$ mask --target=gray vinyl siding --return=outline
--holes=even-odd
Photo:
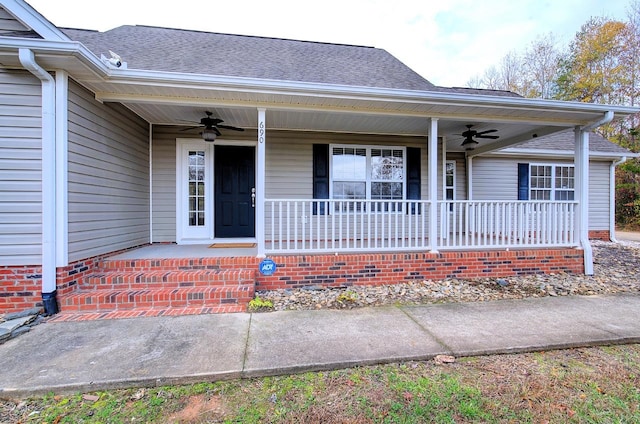
[[[3,8],[0,8],[0,36],[7,32],[20,31],[24,31],[30,29],[26,27]]]
[[[149,242],[149,163],[148,124],[120,104],[102,104],[94,100],[92,94],[71,80],[69,87],[69,171],[69,260],[73,261],[144,244]]]
[[[152,136],[152,176],[153,180],[152,189],[152,214],[153,230],[152,239],[153,243],[162,242],[176,242],[176,138],[188,138],[188,134],[181,132],[174,128],[168,127],[154,126]]]
[[[609,230],[610,214],[610,162],[599,162],[591,161],[590,165],[589,184],[589,228],[592,230]]]
[[[42,213],[41,168],[41,82],[26,71],[15,71],[0,69],[0,265],[41,265]]]
[[[422,199],[428,199],[427,159],[426,139],[402,137],[393,138],[389,137],[289,132],[267,132],[265,197],[269,199],[281,198],[294,199],[311,199],[313,191],[312,184],[313,143],[405,146],[421,148],[422,184],[421,182]],[[153,242],[176,242],[176,194],[175,190],[176,168],[176,138],[191,138],[188,134],[176,128],[157,126],[153,130]],[[256,140],[255,131],[246,131],[240,135],[233,134],[233,140]],[[458,175],[458,184],[464,184],[464,175]],[[464,162],[459,162],[458,167],[464,169]],[[191,136],[195,141],[199,138]]]
[[[480,157],[473,159],[472,183],[474,200],[497,200],[508,201],[517,200],[518,176],[518,163],[565,164],[572,164],[572,161],[562,160],[523,158]],[[589,194],[589,229],[594,230],[600,230],[609,229],[610,194],[609,189],[610,178],[609,169],[610,162],[590,161]]]

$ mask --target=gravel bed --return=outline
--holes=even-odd
[[[346,309],[393,304],[418,304],[456,302],[472,302],[505,299],[518,299],[532,297],[605,294],[640,291],[640,243],[622,241],[618,243],[593,241],[594,261],[594,276],[566,274],[534,275],[500,278],[428,280],[378,286],[355,286],[340,288],[318,289],[290,289],[270,291],[260,291],[256,293],[262,300],[270,300],[274,305],[273,310],[334,309]]]

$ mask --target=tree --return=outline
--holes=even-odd
[[[556,97],[562,100],[569,100],[593,103],[623,104],[622,88],[628,80],[621,57],[625,47],[625,39],[627,28],[625,23],[604,18],[594,18],[584,24],[569,48],[569,54],[561,63],[561,71],[558,80],[558,91]]]
[[[524,54],[523,61],[525,80],[529,82],[528,87],[523,86],[521,94],[526,97],[548,99],[553,98],[557,90],[556,83],[560,66],[560,62],[562,55],[560,51],[557,47],[557,43],[553,33],[549,33],[534,40]]]

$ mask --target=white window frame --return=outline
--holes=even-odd
[[[369,201],[373,200],[382,202],[385,201],[391,202],[395,201],[406,200],[407,159],[406,146],[373,145],[339,144],[329,144],[329,198],[332,200],[351,200],[356,201],[365,200]],[[334,199],[334,173],[333,152],[334,148],[364,149],[366,153],[365,158],[366,168],[364,180],[352,180],[365,182],[365,197],[362,199]],[[372,157],[371,152],[376,149],[383,150],[401,150],[403,159],[402,174],[402,180],[386,180],[383,182],[400,182],[402,185],[402,198],[396,199],[371,199],[371,189],[372,183],[381,181],[371,178],[372,167],[371,162]],[[398,208],[397,212],[403,212],[403,208]],[[332,212],[339,212],[337,211],[329,211]]]
[[[568,191],[573,192],[573,199],[575,200],[576,189],[575,180],[575,164],[551,163],[529,163],[528,188],[528,196],[529,200],[543,200],[541,199],[532,199],[532,190],[548,190],[550,194],[550,199],[547,201],[574,201],[572,200],[556,200],[556,193]],[[551,171],[550,175],[551,179],[551,187],[547,189],[547,188],[532,187],[532,167],[534,166],[547,167],[551,167]],[[573,175],[574,187],[569,189],[556,186],[556,170],[558,167],[563,168],[572,168],[574,171]]]

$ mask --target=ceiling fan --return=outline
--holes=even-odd
[[[470,124],[466,126],[467,130],[460,134],[461,136],[466,137],[461,146],[465,148],[465,150],[469,151],[474,149],[479,142],[475,138],[493,139],[497,139],[500,137],[496,135],[486,135],[499,131],[496,129],[491,129],[483,131],[476,131],[471,128],[475,125]]]
[[[204,127],[201,134],[204,140],[204,141],[211,142],[215,141],[216,137],[222,135],[219,129],[226,129],[236,131],[244,131],[244,129],[228,125],[223,125],[224,120],[217,118],[212,118],[213,113],[209,111],[205,111],[206,117],[200,118],[200,126],[197,126],[186,128],[182,131],[192,130],[191,129]]]

